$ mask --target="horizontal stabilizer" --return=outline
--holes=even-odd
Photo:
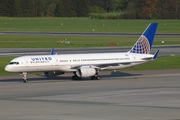
[[[153,59],[156,59],[158,55],[159,51],[158,49],[154,55]]]

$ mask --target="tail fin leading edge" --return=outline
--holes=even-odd
[[[135,44],[131,49],[129,52],[132,53],[145,54],[149,54],[151,49],[154,38],[158,23],[150,23],[149,25],[142,34]]]

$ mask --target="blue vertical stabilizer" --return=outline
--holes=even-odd
[[[140,37],[135,44],[131,49],[129,52],[132,53],[145,54],[149,54],[153,43],[154,38],[158,23],[150,23],[149,26],[148,26]]]

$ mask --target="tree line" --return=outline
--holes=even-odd
[[[0,16],[19,17],[85,17],[89,16],[90,13],[99,13],[103,14],[108,13],[118,13],[120,17],[117,18],[119,19],[123,18],[124,19],[179,19],[180,17],[180,0],[0,0]]]

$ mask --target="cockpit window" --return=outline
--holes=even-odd
[[[11,62],[8,64],[12,65],[16,64],[17,65],[20,63],[18,62]]]

